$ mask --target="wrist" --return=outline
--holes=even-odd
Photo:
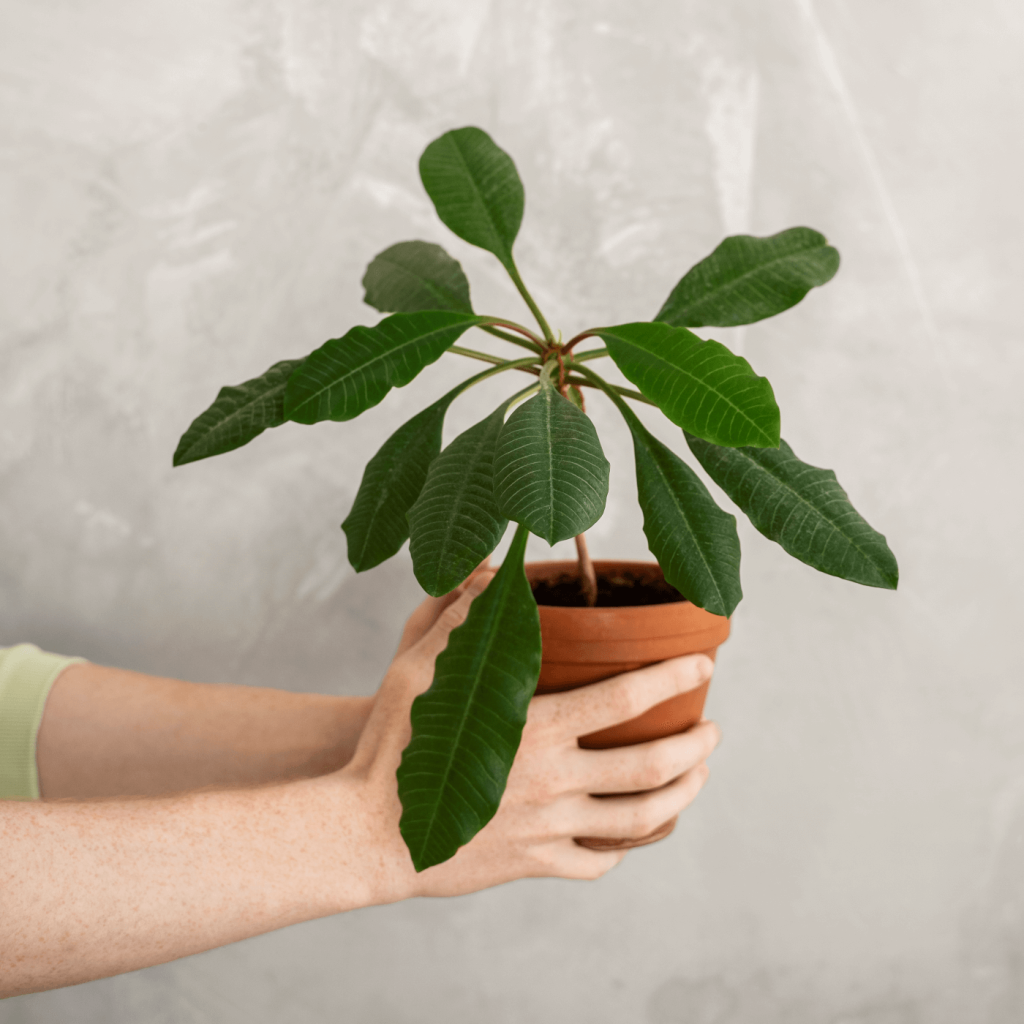
[[[327,826],[323,831],[324,847],[320,855],[324,880],[324,892],[330,895],[332,913],[397,902],[416,895],[416,874],[398,827],[400,808],[396,790],[391,800],[386,788],[382,787],[365,771],[345,769],[322,778],[306,780],[302,785],[310,787],[316,794],[314,802],[318,813]]]

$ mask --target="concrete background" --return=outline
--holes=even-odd
[[[348,569],[340,530],[366,459],[385,435],[473,366],[448,356],[355,423],[287,426],[228,456],[172,471],[176,439],[217,392],[375,316],[361,301],[361,270],[380,248],[409,237],[440,241],[465,264],[479,310],[527,316],[495,260],[447,235],[420,188],[415,163],[425,143],[451,127],[478,123],[515,156],[528,193],[518,261],[552,323],[562,329],[651,317],[677,277],[728,233],[808,224],[826,232],[844,256],[837,280],[776,321],[714,335],[742,351],[776,386],[788,439],[805,460],[834,468],[862,513],[888,537],[903,570],[898,594],[869,590],[816,574],[743,527],[745,591],[708,705],[726,733],[709,786],[667,842],[635,853],[597,885],[535,880],[448,902],[409,903],[308,924],[137,974],[3,1003],[2,1024],[207,1022],[648,1022],[652,1024],[928,1024],[1019,1021],[1024,1013],[1024,694],[1021,690],[1021,335],[1024,7],[1012,0],[631,0],[154,0],[2,1],[0,17],[0,643],[21,641],[143,671],[334,692],[373,692],[417,592],[406,553],[359,579]],[[645,556],[625,430],[596,398],[591,406],[614,468],[609,513],[590,535],[597,556]],[[449,436],[474,421],[507,386],[497,381],[466,396],[449,416]],[[677,431],[661,424],[660,435],[685,451]]]

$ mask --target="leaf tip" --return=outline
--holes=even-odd
[[[191,455],[187,449],[184,436],[179,443],[172,457],[172,468],[176,468],[197,460],[202,456]]]

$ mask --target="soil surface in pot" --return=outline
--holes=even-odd
[[[597,573],[598,587],[597,607],[627,607],[673,603],[687,600],[682,594],[660,577],[652,577],[650,572],[639,573],[619,570]],[[531,586],[538,605],[565,607],[586,607],[578,576],[574,573],[560,576],[553,579],[536,581]]]

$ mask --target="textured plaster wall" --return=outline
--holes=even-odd
[[[519,264],[553,323],[564,330],[651,316],[677,277],[728,232],[768,233],[803,222],[824,230],[844,254],[838,279],[780,320],[718,333],[775,383],[787,438],[806,460],[834,468],[862,512],[887,535],[902,565],[899,593],[871,591],[813,573],[744,526],[744,600],[708,705],[726,733],[708,788],[668,841],[635,853],[598,885],[533,880],[453,901],[408,903],[304,925],[138,974],[3,1003],[2,1024],[200,1022],[648,1022],[652,1024],[1004,1024],[1024,1016],[1024,703],[1021,643],[1021,335],[1024,7],[1012,0],[377,0],[2,1],[0,37],[0,643],[22,641],[144,671],[339,693],[373,691],[418,593],[406,554],[358,579],[347,566],[340,523],[378,441],[468,369],[450,356],[354,423],[281,428],[231,456],[171,470],[177,436],[217,392],[375,316],[361,301],[361,269],[384,246],[412,236],[442,242],[466,265],[479,309],[526,315],[495,261],[445,234],[419,185],[414,164],[425,143],[447,128],[479,123],[515,156],[528,192]],[[590,536],[597,556],[645,556],[627,437],[597,399],[591,405],[614,469],[609,512]],[[481,416],[502,385],[476,388],[449,416],[449,437]]]

